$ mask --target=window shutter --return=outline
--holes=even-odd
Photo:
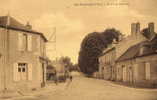
[[[134,79],[135,81],[138,80],[138,64],[134,64]]]
[[[30,80],[31,82],[32,78],[32,64],[29,64],[28,67],[28,80]]]
[[[27,39],[28,44],[27,42],[28,46],[26,47],[28,47],[28,51],[32,51],[32,36],[30,35],[28,35],[28,41]]]
[[[18,63],[14,63],[13,68],[13,80],[15,81],[19,81],[20,79],[18,72]]]
[[[146,80],[150,80],[150,63],[148,61],[145,65],[145,70],[146,76]]]
[[[18,35],[18,47],[19,51],[23,51],[23,35],[24,34],[20,33]]]
[[[37,47],[36,45],[37,49],[37,52],[40,52],[40,36],[38,36],[37,39]]]

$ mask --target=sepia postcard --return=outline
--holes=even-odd
[[[0,0],[0,100],[157,100],[157,23],[157,0]]]

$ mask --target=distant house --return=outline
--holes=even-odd
[[[65,67],[64,63],[60,60],[56,60],[52,62],[52,64],[56,70],[58,74],[60,73],[64,73],[65,71]]]
[[[45,48],[45,44],[47,40],[42,33],[32,30],[32,26],[28,23],[25,25],[22,24],[12,17],[8,16],[1,16],[0,19],[0,68],[0,91],[7,90],[15,90],[20,91],[28,89],[37,88],[43,86],[45,82],[46,78],[46,72],[45,74],[46,68],[46,62],[45,58],[46,54]]]
[[[52,64],[56,70],[56,76],[59,78],[57,79],[61,78],[67,78],[70,74],[69,69],[70,68],[66,67],[66,65],[63,61],[62,59],[57,60],[59,59],[56,59],[56,60],[52,62]],[[62,80],[63,79],[61,79],[61,80]]]
[[[103,79],[110,80],[114,80],[115,78],[116,73],[115,72],[115,68],[116,70],[115,66],[115,62],[116,58],[115,60],[116,53],[115,48],[112,43],[112,46],[109,47],[103,51],[103,53],[99,58],[99,77]]]

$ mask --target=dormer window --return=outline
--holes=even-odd
[[[141,56],[144,52],[144,46],[141,46],[140,50],[140,54]]]

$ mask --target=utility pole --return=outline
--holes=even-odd
[[[53,32],[54,33],[50,34],[50,36],[48,40],[48,45],[51,44],[52,44],[54,49],[49,49],[46,51],[51,52],[55,52],[56,55],[57,50],[56,45],[57,47],[56,40],[56,27],[53,28]]]
[[[6,31],[6,38],[5,36],[6,41],[5,39],[6,43],[5,41],[6,54],[5,57],[6,55],[5,60],[4,75],[4,91],[7,90],[7,85],[6,87],[7,81],[7,75],[6,77],[7,73],[6,72],[8,67],[10,63],[9,62],[10,50],[8,49],[10,49],[9,45],[10,47],[9,40],[9,31],[8,27],[10,24],[10,15],[9,12],[7,16],[6,27],[5,25]]]

